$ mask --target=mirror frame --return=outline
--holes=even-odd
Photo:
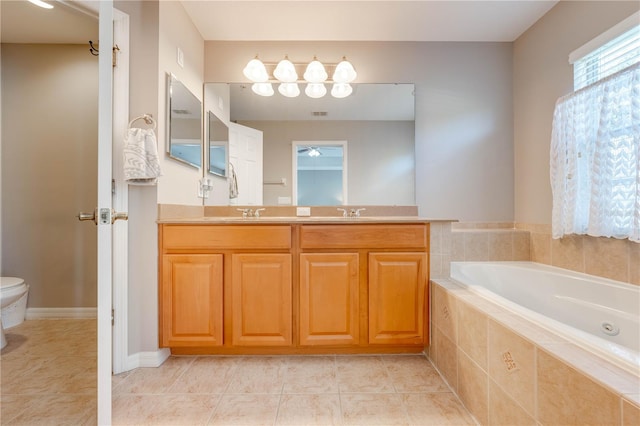
[[[203,168],[203,147],[204,147],[202,134],[203,120],[202,116],[203,102],[192,92],[172,73],[167,73],[166,96],[166,152],[168,157],[197,169]],[[172,134],[172,126],[173,110],[172,106],[174,94],[174,89],[179,87],[184,89],[185,93],[191,96],[199,105],[199,117],[198,130],[200,135],[198,140],[199,142],[199,150],[200,154],[199,163],[192,162],[185,158],[175,155],[172,151],[174,138]]]

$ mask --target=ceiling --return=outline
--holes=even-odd
[[[3,43],[43,43],[66,44],[88,44],[89,40],[98,42],[98,26],[97,13],[92,11],[98,2],[56,1],[46,1],[54,5],[54,9],[44,9],[33,5],[25,0],[0,0],[1,26],[0,36]]]
[[[513,41],[555,5],[558,1],[510,1],[506,0],[492,1],[373,1],[289,0],[281,1],[259,0],[255,1],[182,0],[182,4],[205,40],[278,40],[413,41]],[[97,38],[98,28],[95,16],[97,1],[65,0],[45,0],[54,5],[54,9],[46,10],[32,5],[25,0],[1,0],[1,42],[20,43],[86,43]]]
[[[250,1],[182,0],[184,8],[205,40],[242,40],[267,41],[271,40],[360,41],[484,41],[510,42],[516,39],[558,2],[556,1],[511,1],[507,0],[489,1],[371,1],[289,0],[281,1],[259,0]],[[89,40],[98,41],[97,0],[44,0],[54,5],[54,9],[48,10],[37,7],[24,0],[0,0],[1,31],[0,36],[3,43],[57,43],[88,44]],[[371,106],[377,103],[369,101],[364,87],[349,100],[335,106],[316,103],[303,108],[298,103],[294,110],[306,120],[313,111],[328,111],[327,120],[340,115],[336,109],[345,110],[344,105],[359,98],[368,99],[366,105]],[[255,96],[240,96],[244,108],[250,109],[263,100]],[[291,111],[292,107],[283,102],[281,109]],[[360,107],[352,110],[362,111],[371,109]],[[275,111],[276,107],[270,106],[266,111]],[[251,116],[257,120],[263,116]]]
[[[322,0],[284,1],[199,1],[183,0],[182,4],[205,40],[248,40],[387,41],[513,41],[555,5],[558,1],[479,1],[368,1],[364,0],[348,1]]]

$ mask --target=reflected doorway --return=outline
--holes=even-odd
[[[326,205],[347,205],[347,141],[293,141],[293,197],[295,205],[315,206]]]

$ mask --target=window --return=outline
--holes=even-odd
[[[580,48],[570,54],[570,62],[574,67],[574,91],[585,87],[634,64],[640,62],[640,27],[638,23],[640,19],[640,14],[636,13],[627,19]]]
[[[577,75],[581,82],[576,82],[576,86],[588,80],[588,86],[558,99],[554,113],[550,155],[550,169],[553,198],[552,231],[554,239],[569,234],[581,234],[629,239],[640,243],[640,107],[640,29],[637,23],[632,30],[625,30],[624,35],[634,34],[636,47],[629,49],[629,38],[616,36],[611,42],[607,41],[601,46],[591,46],[592,50],[576,62],[576,68],[582,67],[588,71]],[[626,53],[617,61],[606,60],[614,51]],[[625,39],[624,47],[612,48],[612,42],[618,39]],[[635,48],[636,56],[629,67],[630,54]],[[626,66],[620,70],[610,71],[624,62]],[[616,62],[615,66],[602,66]],[[635,14],[635,23],[640,15]]]

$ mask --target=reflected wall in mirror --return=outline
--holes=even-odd
[[[328,95],[319,99],[311,99],[304,95],[293,98],[285,98],[277,93],[269,98],[253,94],[250,83],[230,83],[229,88],[229,107],[230,121],[261,131],[264,142],[263,165],[264,170],[263,205],[297,204],[296,196],[293,192],[294,167],[291,154],[294,141],[348,141],[349,153],[346,166],[349,172],[347,185],[348,203],[354,205],[415,205],[415,140],[414,109],[415,101],[413,84],[353,84],[353,94],[347,98],[337,99]],[[205,89],[221,83],[207,83]]]
[[[202,167],[202,153],[203,149],[202,138],[202,102],[192,93],[172,74],[167,74],[167,81],[167,151],[169,157],[197,168]]]
[[[208,148],[208,173],[225,177],[227,176],[229,133],[229,130],[227,125],[210,110],[207,114],[208,122],[207,132]]]

